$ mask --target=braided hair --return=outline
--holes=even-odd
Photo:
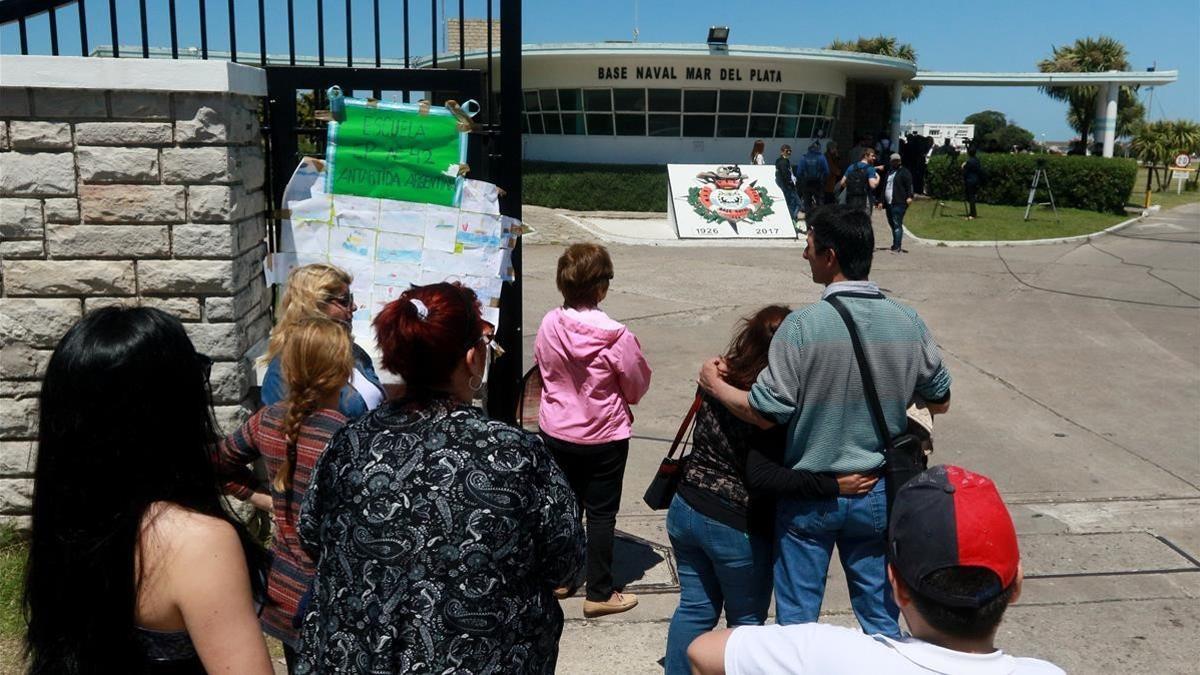
[[[282,370],[288,393],[284,401],[286,409],[282,431],[287,442],[286,458],[277,471],[271,484],[276,490],[287,494],[289,502],[295,469],[298,440],[301,428],[305,420],[318,410],[322,401],[339,391],[349,381],[353,367],[353,355],[351,341],[347,341],[344,326],[328,318],[305,318],[294,325],[283,348],[281,358]]]

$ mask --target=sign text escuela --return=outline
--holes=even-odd
[[[765,68],[748,68],[745,72],[739,67],[722,68],[702,67],[685,67],[669,66],[597,66],[597,76],[599,80],[660,80],[721,81],[782,82],[781,70]]]
[[[464,161],[465,143],[456,118],[450,114],[421,114],[414,105],[406,109],[399,105],[365,105],[357,99],[347,99],[345,120],[329,124],[330,193],[391,199],[448,206],[455,205],[461,181],[454,175],[447,175],[448,169]]]

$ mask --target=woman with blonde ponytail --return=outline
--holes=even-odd
[[[261,389],[261,400],[264,405],[276,404],[288,398],[289,387],[282,371],[282,355],[287,343],[303,320],[315,318],[329,318],[343,327],[343,337],[353,351],[353,369],[342,385],[336,408],[349,419],[354,419],[377,407],[385,398],[385,392],[376,374],[370,357],[366,351],[354,344],[351,334],[351,321],[357,305],[349,287],[353,278],[344,270],[331,264],[317,263],[296,268],[290,275],[281,301],[276,323],[271,333],[264,359],[268,365]]]
[[[355,365],[351,345],[341,324],[325,318],[309,317],[295,321],[279,354],[282,377],[286,386],[286,398],[255,413],[239,430],[221,442],[214,463],[225,484],[225,491],[273,514],[272,564],[268,579],[267,595],[271,601],[262,612],[263,631],[283,642],[288,666],[291,673],[297,636],[292,620],[314,573],[313,563],[301,546],[296,533],[297,515],[316,463],[333,434],[346,423],[346,417],[338,411],[339,396]],[[270,494],[257,491],[259,483],[247,465],[262,457],[271,478]]]

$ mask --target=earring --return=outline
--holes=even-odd
[[[477,392],[482,388],[483,381],[481,376],[472,375],[468,382],[469,387],[474,391]]]

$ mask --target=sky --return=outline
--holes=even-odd
[[[582,42],[632,39],[636,20],[639,42],[703,42],[710,24],[731,27],[730,45],[821,48],[836,38],[851,40],[861,36],[892,35],[916,48],[920,70],[955,71],[1030,71],[1056,47],[1086,36],[1110,35],[1126,45],[1132,69],[1177,69],[1178,82],[1139,93],[1151,119],[1200,119],[1200,0],[1159,0],[1149,3],[1109,0],[1013,0],[983,3],[945,0],[930,0],[901,3],[862,3],[848,12],[846,3],[761,0],[755,3],[707,0],[676,0],[581,2],[577,0],[526,0],[523,4],[523,43]],[[904,107],[902,121],[958,122],[971,113],[986,109],[999,110],[1043,140],[1066,140],[1074,135],[1065,121],[1066,107],[1029,87],[927,87],[916,102]],[[200,46],[197,3],[206,1],[210,50],[228,50],[227,0],[176,0],[180,45]],[[431,10],[443,6],[442,0],[410,1],[410,54],[427,54],[435,30]],[[400,58],[403,53],[403,17],[400,0],[380,0],[384,56]],[[353,0],[354,58],[373,59],[371,0]],[[345,55],[345,1],[324,0],[327,56]],[[267,48],[271,54],[287,53],[286,0],[264,0],[267,18]],[[297,52],[316,55],[316,0],[294,0],[297,22]],[[257,1],[236,0],[238,51],[258,51]],[[116,0],[120,44],[140,45],[138,0]],[[111,44],[107,3],[94,0],[87,4],[89,46]],[[150,45],[169,47],[167,0],[147,0]],[[78,12],[73,5],[56,13],[62,54],[79,54]],[[44,14],[28,22],[30,53],[49,53],[48,20]],[[12,24],[0,28],[0,53],[19,53],[18,28]],[[466,0],[466,17],[484,17],[487,5],[484,0]],[[457,1],[444,2],[450,16],[457,16]]]

